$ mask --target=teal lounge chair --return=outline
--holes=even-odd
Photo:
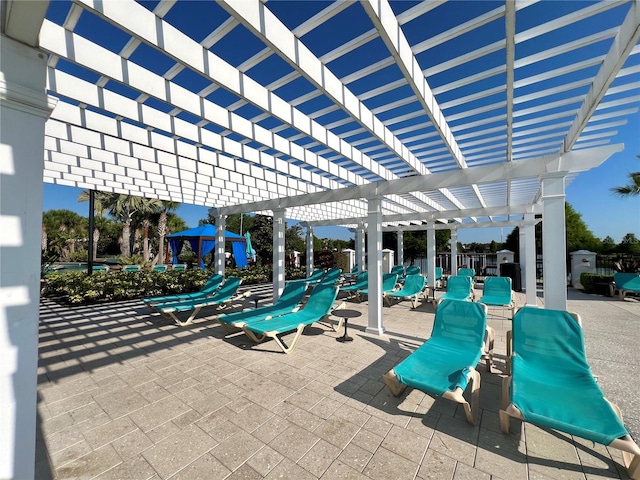
[[[93,265],[92,268],[92,272],[108,272],[109,270],[109,266],[105,265]]]
[[[410,266],[406,268],[405,274],[406,276],[410,275],[414,275],[422,273],[421,272],[420,268],[421,267],[413,265],[415,266]]]
[[[166,303],[175,302],[185,300],[195,300],[210,297],[220,286],[224,277],[220,274],[215,274],[210,277],[199,291],[187,293],[152,297],[148,297],[142,300],[146,305],[151,307],[152,305]]]
[[[172,270],[177,271],[183,271],[187,270],[187,265],[185,264],[174,264],[172,268]]]
[[[467,276],[450,276],[447,281],[447,290],[443,295],[433,301],[434,307],[438,307],[444,300],[452,299],[457,300],[472,301],[473,294],[471,278]]]
[[[419,274],[417,275],[410,275],[406,277],[404,285],[402,289],[385,293],[384,298],[388,305],[391,306],[391,302],[394,298],[400,301],[405,300],[410,300],[411,302],[412,308],[416,308],[418,303],[418,297],[425,287],[426,282],[426,278]]]
[[[322,269],[315,269],[308,278],[300,279],[290,280],[285,283],[300,283],[304,284],[308,286],[313,286],[320,282],[325,275],[325,271]]]
[[[222,324],[228,331],[235,331],[243,327],[248,324],[264,320],[284,314],[293,312],[299,309],[302,300],[307,289],[306,284],[298,282],[289,282],[285,286],[280,298],[274,304],[263,307],[220,315],[216,320]]]
[[[459,268],[458,271],[457,275],[460,276],[469,276],[472,280],[472,285],[475,285],[475,273],[474,269],[470,268]]]
[[[342,273],[341,269],[337,268],[330,268],[324,275],[319,283],[320,284],[332,285],[337,284],[340,280]]]
[[[397,274],[385,273],[382,277],[382,293],[383,297],[387,293],[394,291],[397,284],[398,277]],[[368,285],[364,287],[366,288],[358,289],[355,294],[357,300],[360,302],[363,296],[369,296]]]
[[[486,307],[479,303],[450,300],[441,305],[436,312],[433,329],[430,338],[403,361],[382,377],[393,396],[399,396],[408,385],[427,393],[455,401],[463,405],[467,420],[471,425],[476,423],[478,414],[480,379],[476,366],[482,357],[487,326]],[[471,382],[471,404],[462,396],[470,380]]]
[[[618,272],[614,274],[614,279],[613,283],[610,287],[611,292],[611,296],[615,296],[616,291],[621,299],[624,299],[627,294],[640,294],[640,274],[636,273],[628,273]]]
[[[505,307],[511,309],[512,317],[515,313],[515,307],[514,296],[512,288],[512,280],[508,277],[486,277],[483,286],[483,294],[479,301],[489,307]]]
[[[402,265],[394,265],[389,273],[398,275],[399,277],[404,276],[404,266]]]
[[[184,299],[179,301],[150,305],[150,308],[160,313],[165,317],[173,319],[178,325],[183,326],[189,325],[197,315],[202,308],[213,306],[220,308],[225,308],[232,302],[249,296],[251,292],[246,292],[239,296],[235,295],[242,281],[240,277],[229,277],[224,283],[222,287],[209,296],[193,299]],[[188,312],[192,312],[186,321],[182,321],[175,315],[180,312]]]
[[[354,295],[355,295],[358,290],[361,289],[367,288],[368,284],[368,271],[363,271],[365,272],[360,273],[354,283],[346,286],[341,286],[339,291],[343,292],[348,294],[350,299]]]
[[[168,268],[168,266],[163,264],[156,264],[158,265],[154,265],[152,269],[153,271],[162,272],[166,272]]]
[[[296,312],[285,314],[274,318],[244,325],[243,329],[249,337],[258,344],[267,338],[272,338],[285,354],[291,353],[295,347],[305,326],[320,321],[329,315],[332,310],[338,291],[338,285],[318,285],[312,292],[307,302],[303,308]],[[295,335],[289,347],[281,337],[286,333],[295,331]]]
[[[127,272],[136,272],[141,270],[140,266],[138,265],[126,265],[122,267],[122,271]]]
[[[508,434],[510,416],[543,427],[558,430],[594,442],[622,450],[624,462],[632,479],[640,479],[640,448],[633,440],[624,426],[619,409],[607,400],[592,374],[586,359],[582,329],[579,317],[565,311],[524,307],[514,315],[511,337],[511,375],[503,379],[503,409],[499,413],[502,432]]]

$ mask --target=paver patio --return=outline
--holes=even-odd
[[[512,420],[512,435],[500,434],[499,418],[501,374],[504,370],[505,334],[510,325],[509,310],[489,309],[489,323],[496,331],[496,362],[493,374],[478,366],[482,377],[480,421],[476,427],[467,424],[461,406],[409,388],[399,399],[392,396],[382,382],[382,375],[422,343],[430,333],[434,315],[431,302],[412,310],[408,301],[383,310],[387,335],[378,336],[365,333],[367,302],[348,304],[366,314],[348,322],[353,342],[344,344],[335,341],[341,335],[318,323],[306,329],[294,353],[285,356],[271,341],[255,346],[243,335],[225,336],[225,330],[206,316],[184,329],[147,310],[140,300],[70,308],[45,299],[41,302],[38,426],[36,477],[67,479],[235,479],[239,478],[344,479],[548,479],[627,478],[619,452],[562,434]],[[628,429],[636,440],[640,437],[640,403],[635,379],[640,378],[639,340],[640,302],[587,295],[569,290],[569,309],[582,315],[589,362],[608,398],[622,407]],[[522,306],[525,295],[517,294],[517,305]]]

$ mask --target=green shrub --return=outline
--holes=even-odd
[[[607,275],[587,273],[582,273],[580,276],[580,282],[584,289],[585,293],[605,295],[610,296],[609,284],[613,281],[613,275]]]

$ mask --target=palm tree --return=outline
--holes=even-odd
[[[143,217],[142,223],[143,229],[143,256],[145,262],[150,260],[149,237],[149,229],[151,224],[150,217],[153,214],[163,210],[164,206],[162,201],[157,199],[145,199],[139,212]]]
[[[109,200],[111,194],[104,192],[95,192],[94,197],[94,212],[99,218],[104,216],[108,208]],[[98,242],[100,238],[100,230],[98,222],[94,222],[93,241],[93,246],[91,254],[93,259],[97,259],[97,254]],[[77,201],[82,202],[89,201],[90,197],[90,190],[83,190],[79,195]]]
[[[174,211],[181,205],[177,202],[167,201],[162,201],[162,208],[160,212],[157,229],[159,244],[158,253],[153,263],[165,264],[165,237],[167,233],[167,214]]]
[[[612,187],[611,190],[613,193],[622,197],[631,196],[636,196],[640,195],[640,172],[630,172],[629,175],[630,182],[626,185],[617,187]],[[636,156],[640,159],[640,155]]]
[[[127,257],[131,257],[131,227],[134,216],[141,208],[145,200],[143,197],[131,196],[123,194],[111,194],[108,199],[107,207],[111,215],[121,222],[123,227],[122,232],[122,237],[120,243],[122,256]]]

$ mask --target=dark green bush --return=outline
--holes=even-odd
[[[114,301],[191,292],[199,290],[213,273],[212,270],[186,270],[165,272],[147,271],[127,272],[123,271],[97,272],[90,276],[85,272],[53,273],[44,276],[42,296],[55,298],[61,302],[69,304],[85,304],[103,301]],[[226,269],[225,277],[236,276],[243,278],[243,285],[266,283],[272,281],[272,268],[268,266],[256,266],[247,268]],[[286,280],[305,278],[305,268],[292,269],[287,267],[286,274]]]
[[[580,282],[584,289],[585,293],[606,295],[610,295],[609,285],[613,280],[613,276],[609,275],[586,273],[582,273],[580,276]]]

